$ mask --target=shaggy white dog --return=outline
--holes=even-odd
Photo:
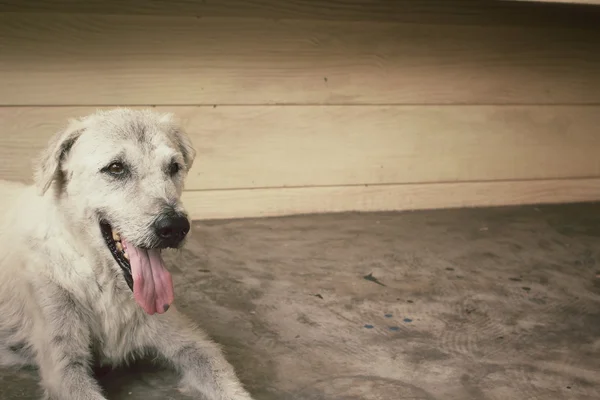
[[[39,160],[33,186],[0,181],[0,366],[36,365],[39,369],[45,399],[64,400],[98,400],[105,399],[91,372],[93,357],[105,364],[118,364],[136,357],[150,354],[165,360],[182,374],[182,389],[194,398],[212,400],[250,400],[251,396],[243,387],[217,345],[173,307],[173,282],[161,256],[161,248],[181,248],[190,229],[190,221],[180,201],[186,175],[195,159],[195,152],[189,139],[169,115],[125,109],[117,109],[97,113],[71,122],[67,128],[53,137]]]

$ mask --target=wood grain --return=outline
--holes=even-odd
[[[555,180],[454,183],[339,187],[263,189],[249,190],[209,191],[184,191],[183,200],[193,219],[219,219],[278,216],[313,213],[396,211],[448,208],[564,203],[600,201],[600,179],[581,179],[577,180]]]
[[[555,3],[576,4],[599,5],[600,5],[600,0],[511,0],[514,1],[530,2],[545,3]]]
[[[187,180],[187,188],[194,190],[378,184],[566,178],[600,176],[600,136],[597,129],[600,124],[600,106],[387,106],[226,106],[222,107],[156,107],[158,112],[174,112],[190,135],[198,152],[198,158]],[[68,118],[83,116],[96,110],[88,107],[0,107],[0,160],[0,177],[30,182],[31,170],[30,161],[44,146],[51,134],[60,129]]]
[[[241,17],[275,19],[307,19],[349,21],[388,21],[423,24],[497,25],[532,26],[568,26],[593,28],[598,26],[600,10],[587,7],[573,7],[572,5],[506,1],[442,0],[338,0],[334,1],[324,0],[224,0],[214,1],[192,0],[129,0],[124,2],[116,0],[0,0],[0,12],[40,12],[130,15],[192,16],[207,17]]]
[[[349,21],[316,21],[140,16],[4,13],[0,15],[0,105],[66,105],[307,104],[600,104],[600,29],[596,30],[434,25]]]

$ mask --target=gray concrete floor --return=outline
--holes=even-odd
[[[200,323],[225,349],[228,357],[256,399],[324,400],[451,399],[600,399],[600,280],[595,277],[600,271],[600,204],[394,213],[350,214],[194,223],[194,235],[187,250],[170,257],[179,308]],[[104,372],[100,378],[110,399],[185,399],[175,389],[175,375],[142,362],[127,369]],[[0,399],[32,399],[37,392],[35,371],[0,371]]]

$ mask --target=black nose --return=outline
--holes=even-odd
[[[190,224],[187,218],[183,215],[173,212],[169,212],[161,215],[154,221],[154,228],[159,240],[161,247],[174,247],[181,243],[182,241],[189,232],[190,228]]]

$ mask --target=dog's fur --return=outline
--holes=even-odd
[[[195,160],[195,152],[189,139],[171,117],[148,110],[113,109],[71,121],[67,128],[53,137],[39,159],[36,169],[34,186],[0,180],[0,366],[18,366],[33,365],[38,367],[45,399],[64,400],[99,400],[105,398],[93,377],[91,367],[94,360],[113,365],[127,362],[136,357],[151,355],[164,360],[182,374],[181,389],[195,398],[213,400],[250,400],[251,396],[243,387],[217,345],[172,306],[166,313],[149,315],[136,303],[119,267],[100,235],[99,217],[107,218],[138,247],[149,242],[151,221],[166,203],[185,213],[180,201],[185,176]],[[126,181],[114,181],[101,174],[100,169],[116,157],[125,157],[136,172]],[[174,159],[183,166],[174,177],[165,173],[165,164]]]

